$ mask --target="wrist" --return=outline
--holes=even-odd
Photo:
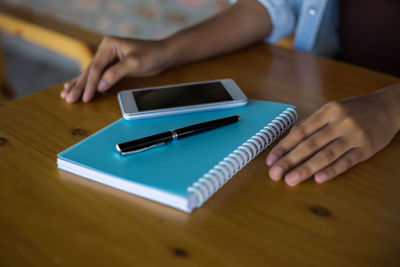
[[[382,89],[381,91],[384,95],[385,100],[387,104],[389,113],[388,115],[391,121],[395,127],[396,132],[400,131],[400,84],[396,84],[389,86]]]
[[[173,35],[168,37],[163,40],[164,44],[164,49],[166,60],[166,69],[172,68],[177,66],[180,65],[179,58],[179,49],[175,35]]]

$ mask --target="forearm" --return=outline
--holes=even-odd
[[[271,31],[272,27],[268,13],[262,5],[255,0],[239,0],[238,2],[223,12],[199,24],[179,32],[169,37],[165,40],[167,45],[167,51],[169,59],[169,67],[180,65],[222,54],[231,52],[261,40],[267,36]]]

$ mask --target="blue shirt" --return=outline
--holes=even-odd
[[[266,38],[265,42],[274,43],[288,35],[294,34],[294,48],[300,50],[314,53],[319,55],[332,56],[338,52],[339,48],[339,41],[337,33],[337,28],[339,20],[338,0],[258,0],[267,10],[270,16],[273,28],[271,34]]]

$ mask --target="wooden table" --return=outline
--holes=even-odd
[[[59,170],[56,165],[56,154],[121,117],[115,94],[118,90],[133,87],[152,86],[229,77],[235,79],[250,98],[284,102],[297,105],[300,116],[305,118],[327,101],[369,92],[400,81],[396,78],[364,69],[298,52],[264,45],[259,45],[238,53],[175,69],[154,78],[124,80],[105,96],[99,94],[93,103],[68,105],[59,98],[61,85],[0,105],[0,266],[164,266],[168,265],[197,266],[290,266],[400,266],[400,135],[396,136],[390,145],[371,159],[353,168],[338,179],[322,185],[310,181],[293,188],[287,186],[282,182],[273,182],[267,176],[268,169],[265,164],[266,150],[255,159],[200,208],[189,215],[173,209],[105,186]]]

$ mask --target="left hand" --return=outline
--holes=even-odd
[[[277,181],[283,178],[288,185],[294,186],[311,177],[318,183],[323,183],[339,175],[358,163],[364,161],[372,156],[388,144],[399,130],[399,112],[400,100],[399,95],[400,85],[394,85],[371,94],[363,95],[329,103],[325,105],[307,119],[292,128],[290,132],[270,153],[267,158],[267,165],[271,167],[269,172],[270,178]]]

